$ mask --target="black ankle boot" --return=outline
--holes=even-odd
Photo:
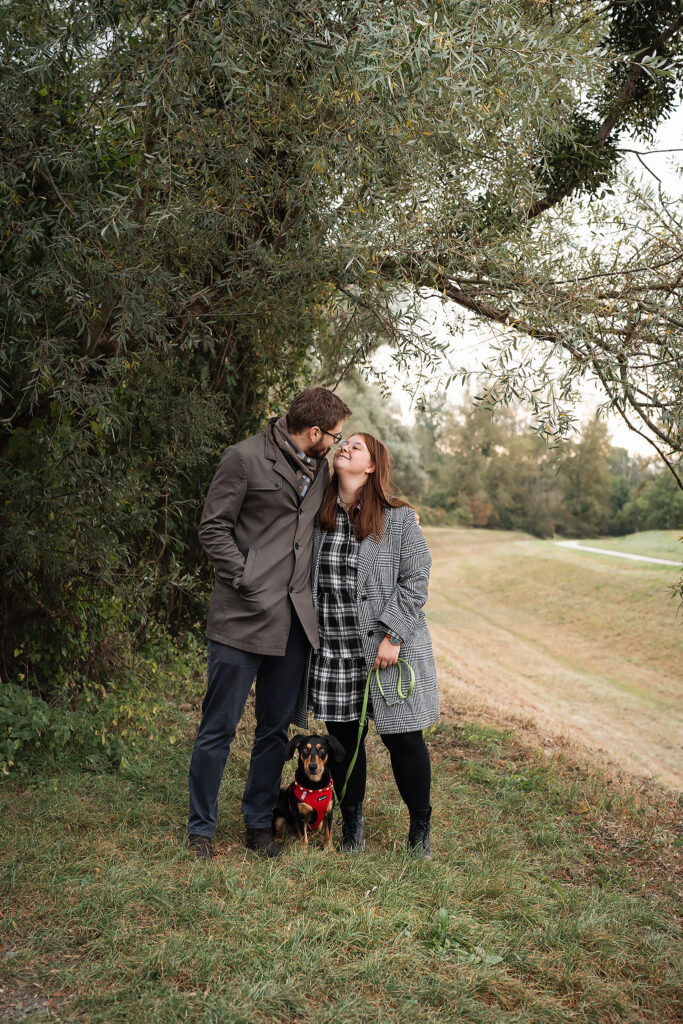
[[[432,857],[432,852],[430,840],[430,822],[432,810],[431,806],[428,808],[415,812],[410,812],[410,825],[408,841],[407,845],[409,850],[422,859],[426,859]]]
[[[246,834],[245,841],[247,848],[256,852],[262,856],[269,858],[274,858],[280,855],[282,851],[275,841],[272,828],[252,828],[246,827]]]
[[[359,851],[365,848],[364,819],[362,812],[363,802],[353,805],[341,805],[342,821],[342,850],[348,852]]]

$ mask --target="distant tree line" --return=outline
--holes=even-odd
[[[499,410],[494,417],[488,409],[465,401],[459,410],[440,398],[417,414],[414,426],[402,424],[397,407],[368,385],[356,382],[341,389],[355,413],[350,428],[374,430],[391,448],[395,463],[395,481],[405,495],[418,504],[423,523],[457,525],[524,531],[543,538],[558,534],[574,537],[624,534],[642,530],[683,529],[683,495],[672,474],[651,460],[611,445],[604,420],[588,420],[579,435],[560,449],[551,448],[514,409]]]

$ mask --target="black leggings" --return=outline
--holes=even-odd
[[[382,741],[389,751],[393,773],[400,795],[412,813],[426,810],[430,805],[431,769],[429,754],[422,731],[404,733],[380,735]],[[347,722],[334,722],[325,722],[328,733],[339,740],[346,752],[344,759],[334,771],[335,789],[338,795],[342,788],[357,742],[359,721]],[[347,805],[354,805],[362,802],[365,795],[367,767],[365,747],[365,739],[368,727],[366,722],[357,759],[350,777],[343,803]]]

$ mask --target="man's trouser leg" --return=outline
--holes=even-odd
[[[248,776],[242,800],[242,809],[246,827],[254,829],[272,827],[273,809],[278,798],[289,726],[297,699],[308,652],[308,640],[296,614],[292,608],[290,633],[285,655],[281,657],[265,656],[259,669],[256,685],[256,726]]]
[[[196,737],[190,766],[189,783],[190,808],[187,832],[211,837],[216,829],[218,796],[225,765],[233,739],[262,656],[208,640],[207,690],[202,706],[202,720]]]
[[[247,652],[212,641],[208,641],[208,674],[207,691],[202,706],[203,716],[195,742],[190,769],[189,787],[190,795],[189,833],[212,836],[216,829],[218,795],[228,754],[254,679],[258,672],[256,708],[257,730],[247,789],[254,773],[254,755],[257,761],[256,771],[265,773],[262,779],[258,773],[253,783],[254,792],[249,801],[251,816],[247,819],[250,827],[267,827],[252,823],[252,818],[272,823],[272,810],[277,798],[289,723],[297,697],[307,651],[307,640],[294,610],[286,654],[280,658]]]

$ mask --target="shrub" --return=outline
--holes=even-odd
[[[0,774],[8,775],[11,771],[25,772],[47,762],[66,760],[118,767],[131,752],[142,745],[157,742],[163,736],[165,742],[175,743],[178,717],[177,701],[194,683],[198,687],[203,679],[203,647],[191,634],[181,642],[159,641],[140,656],[134,657],[109,680],[98,682],[80,675],[70,679],[63,677],[46,697],[17,682],[7,684],[0,692]]]

